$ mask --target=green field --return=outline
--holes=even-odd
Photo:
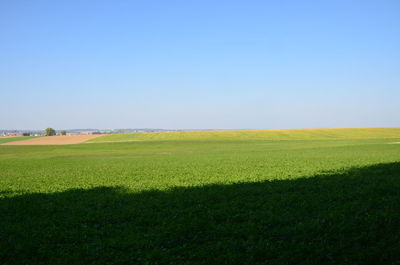
[[[400,138],[400,128],[355,128],[353,129],[307,129],[285,130],[247,130],[225,131],[191,131],[169,132],[139,133],[113,134],[91,140],[90,142],[115,142],[138,141],[148,141],[175,140],[184,141],[203,140],[208,141],[219,140],[226,141],[230,140],[234,141],[241,140],[321,140],[344,139],[379,139]]]
[[[18,136],[16,137],[10,137],[0,138],[0,144],[10,142],[18,141],[23,140],[27,140],[32,138],[36,138],[36,136]]]
[[[400,128],[382,129],[329,129],[307,130],[184,132],[123,134],[108,135],[77,145],[53,146],[0,146],[0,264],[267,264],[400,264]]]

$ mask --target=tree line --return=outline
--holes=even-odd
[[[52,136],[56,135],[56,130],[52,128],[46,128],[45,131],[45,136]],[[66,135],[67,132],[65,130],[61,130],[60,133],[62,135]]]

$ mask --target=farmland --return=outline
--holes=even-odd
[[[34,138],[38,138],[40,137],[28,136],[18,136],[16,137],[0,137],[0,144],[12,142],[18,142],[18,141],[30,139]]]
[[[23,139],[18,138],[18,141],[9,141],[5,143],[2,144],[4,145],[57,145],[72,144],[76,144],[84,142],[90,139],[92,139],[102,136],[100,135],[73,135],[71,136],[52,136],[38,137],[22,138]]]
[[[225,141],[230,140],[236,141],[245,140],[327,140],[350,139],[379,139],[400,138],[400,128],[355,128],[353,129],[305,129],[283,130],[247,130],[225,131],[191,131],[169,132],[141,133],[117,134],[108,135],[104,137],[91,140],[91,142],[115,142],[138,141],[148,141],[177,140],[181,141],[202,140],[208,141],[213,140],[221,140]]]
[[[106,135],[77,145],[0,146],[0,252],[0,262],[6,264],[400,264],[400,149],[400,128],[360,129],[271,130],[147,133]]]

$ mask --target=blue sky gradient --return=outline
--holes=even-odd
[[[177,129],[256,129],[338,127],[400,127],[400,0],[349,1],[122,1],[0,1],[0,129],[40,129],[51,126],[58,129],[75,128],[154,128]]]

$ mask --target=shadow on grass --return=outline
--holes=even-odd
[[[30,194],[0,199],[0,263],[9,264],[233,264],[400,264],[400,163],[391,163],[349,170],[343,173],[293,180],[225,185],[212,185],[194,188],[177,188],[170,191],[151,191],[139,193],[131,193],[123,188],[100,187],[89,190],[79,189],[53,194]]]

